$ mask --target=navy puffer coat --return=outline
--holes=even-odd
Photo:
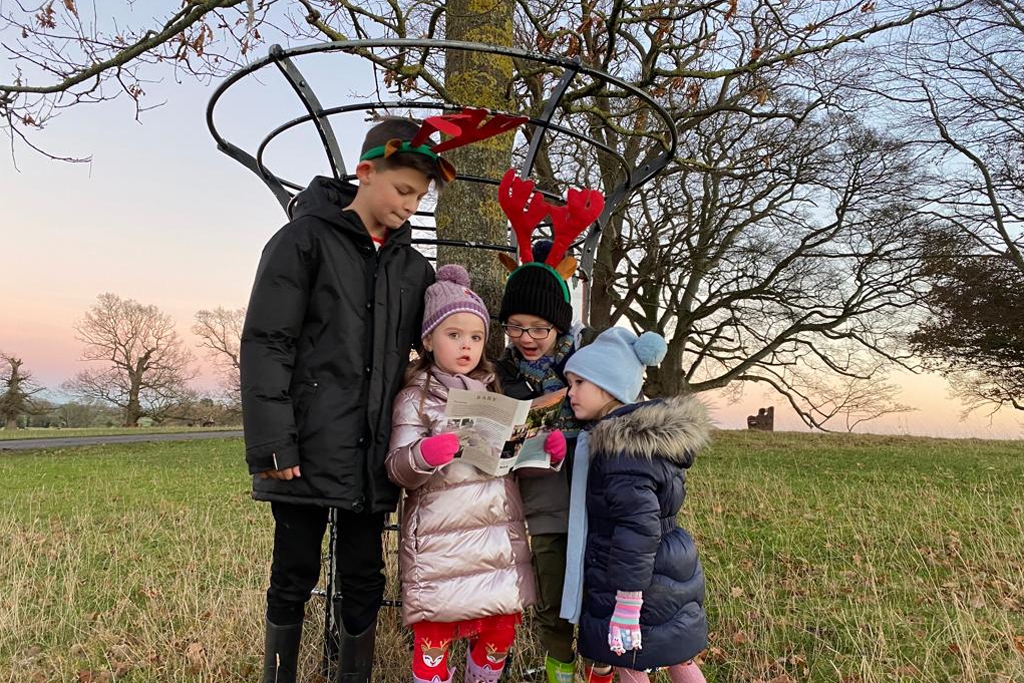
[[[686,472],[699,449],[708,441],[710,426],[703,403],[690,396],[628,405],[612,413],[593,426],[589,434],[590,464],[587,486],[588,535],[584,561],[584,592],[578,640],[580,654],[596,661],[637,670],[673,665],[690,660],[707,646],[707,625],[704,609],[705,579],[692,536],[677,525],[677,515],[684,501]],[[614,611],[616,591],[643,591],[643,603],[640,616],[642,649],[615,656],[608,646],[609,621]]]

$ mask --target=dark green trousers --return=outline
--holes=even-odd
[[[567,534],[540,534],[531,536],[532,559],[537,581],[539,603],[535,607],[535,622],[538,638],[548,655],[562,662],[571,662],[574,658],[574,625],[559,617],[566,564]]]

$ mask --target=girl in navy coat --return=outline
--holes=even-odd
[[[589,683],[610,683],[614,665],[623,683],[650,683],[646,671],[666,667],[673,683],[692,683],[706,680],[692,659],[707,646],[707,625],[703,605],[706,582],[692,537],[676,523],[684,499],[686,473],[697,451],[709,441],[710,424],[703,404],[691,396],[639,402],[645,366],[659,364],[667,349],[662,336],[649,332],[638,337],[626,328],[611,328],[570,358],[565,368],[570,404],[578,420],[591,422],[579,438],[572,474],[568,558],[561,616],[579,624],[577,648],[592,663],[585,674]]]

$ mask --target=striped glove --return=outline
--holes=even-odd
[[[617,591],[615,608],[610,621],[608,640],[611,651],[618,655],[624,654],[627,650],[642,649],[641,636],[639,621],[641,607],[643,603],[642,592]]]

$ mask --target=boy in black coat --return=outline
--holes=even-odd
[[[439,188],[452,177],[451,167],[426,145],[410,145],[421,126],[409,119],[388,119],[372,128],[366,136],[356,170],[359,187],[319,176],[295,198],[291,221],[267,242],[258,268],[242,334],[240,359],[246,454],[255,499],[270,501],[275,521],[274,548],[266,615],[265,683],[294,683],[305,604],[319,577],[322,541],[330,508],[338,508],[337,549],[342,631],[339,682],[367,683],[372,665],[376,619],[385,588],[382,534],[386,515],[396,508],[399,492],[386,475],[384,464],[389,442],[392,400],[401,387],[410,352],[419,337],[425,289],[435,280],[432,266],[412,245],[410,219],[433,183]]]

